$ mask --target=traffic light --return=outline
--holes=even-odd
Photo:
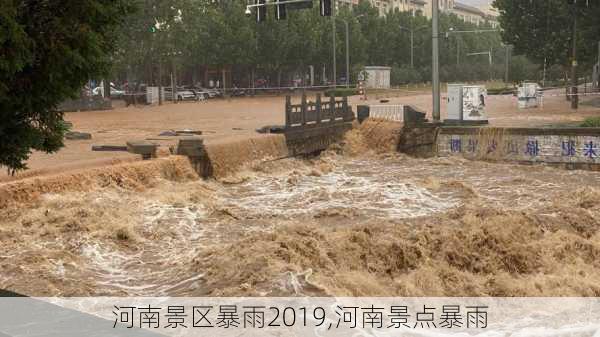
[[[276,15],[276,19],[278,20],[282,20],[286,19],[287,15],[286,9],[286,5],[282,3],[283,4],[280,4],[281,0],[277,0],[277,4],[275,7]]]
[[[260,23],[261,22],[265,21],[267,17],[267,13],[266,0],[255,0],[255,4],[259,6],[256,7],[256,21]]]
[[[332,9],[333,1],[334,0],[320,0],[320,12],[321,16],[332,16],[333,8]]]

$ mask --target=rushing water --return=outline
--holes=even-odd
[[[50,211],[72,215],[68,207],[106,207],[129,215],[115,218],[117,222],[128,225],[136,239],[128,240],[107,239],[93,230],[81,231],[74,230],[46,237],[32,230],[25,232],[22,241],[4,240],[0,252],[0,263],[4,271],[0,275],[0,286],[21,289],[35,294],[70,295],[202,295],[207,275],[193,271],[190,267],[198,253],[216,244],[231,242],[257,232],[269,233],[284,225],[307,221],[319,222],[322,214],[342,217],[341,223],[350,225],[366,219],[379,219],[387,221],[429,216],[457,208],[476,196],[497,207],[526,210],[552,203],[552,195],[584,186],[600,186],[600,176],[592,172],[572,172],[547,168],[471,162],[460,159],[442,159],[418,160],[398,156],[355,158],[334,156],[322,159],[326,167],[290,159],[281,169],[252,172],[235,184],[222,184],[215,182],[170,183],[155,188],[152,192],[131,193],[108,191],[97,191],[81,196],[81,203],[68,203]],[[203,198],[191,200],[182,196],[201,185],[208,190]],[[46,275],[27,285],[28,275]],[[52,196],[52,207],[68,196]],[[162,194],[172,195],[175,200],[171,201]],[[101,221],[97,218],[82,221]],[[45,221],[40,214],[39,223]]]

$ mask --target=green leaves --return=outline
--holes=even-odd
[[[56,111],[57,105],[69,98],[75,96],[88,79],[102,76],[108,72],[110,56],[113,52],[116,28],[131,9],[128,0],[57,0],[53,1],[9,0],[1,2],[0,14],[0,132],[0,166],[6,166],[11,172],[26,168],[25,162],[33,150],[50,152],[57,151],[62,145],[64,130],[61,113]]]
[[[541,64],[546,60],[549,65],[557,64],[568,65],[571,57],[570,49],[572,44],[572,30],[574,18],[578,18],[578,57],[581,63],[589,65],[594,62],[597,54],[598,35],[600,31],[600,7],[597,1],[578,1],[576,6],[570,6],[566,0],[537,0],[533,1],[511,0],[495,0],[494,4],[501,12],[500,21],[504,30],[502,35],[505,42],[514,45],[516,53],[524,54]]]

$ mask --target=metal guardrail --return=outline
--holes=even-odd
[[[404,122],[404,105],[369,105],[370,111],[369,117],[372,118],[381,119],[398,122]]]

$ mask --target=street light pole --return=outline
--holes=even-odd
[[[597,89],[600,88],[600,42],[598,42],[598,58],[596,72],[596,77],[595,82],[596,80],[595,86]]]
[[[335,11],[336,9],[335,0],[333,0],[332,3],[332,20],[331,18],[332,24],[332,31],[333,59],[333,88],[335,89],[337,85],[337,79],[336,66],[337,68],[336,59],[336,26]]]
[[[344,20],[346,32],[346,87],[349,88],[350,84],[350,63],[349,50],[350,46],[349,37],[349,24],[347,20]]]
[[[506,57],[505,64],[506,62],[505,75],[505,83],[509,83],[509,72],[511,53],[511,45],[506,45]]]
[[[439,66],[439,0],[432,0],[432,70],[432,84],[433,106],[433,110],[432,114],[434,122],[439,122],[441,118],[440,117],[440,89]]]
[[[457,66],[461,65],[460,64],[460,40],[457,36],[457,59],[456,57],[457,61],[455,62],[457,62]]]
[[[410,34],[410,51],[411,65],[411,69],[415,68],[414,67],[414,31],[415,31],[413,27],[409,28],[404,27],[400,26],[399,28],[403,30],[408,31]]]
[[[347,19],[341,18],[340,18],[344,23],[345,24],[346,52],[346,87],[349,88],[350,84],[350,50],[349,29],[349,23]],[[363,15],[359,15],[353,18],[357,19],[364,16],[364,13]]]
[[[578,67],[577,60],[577,14],[574,8],[573,10],[573,30],[572,35],[573,33],[572,40],[572,65],[571,74],[572,80],[571,78],[572,83],[571,98],[571,109],[578,109],[578,92],[577,65]]]
[[[415,69],[414,68],[414,33],[422,29],[427,28],[427,26],[420,27],[416,29],[414,27],[408,28],[400,26],[399,28],[403,30],[408,31],[410,34],[410,48],[411,68]]]
[[[414,29],[411,29],[410,34],[410,39],[411,47],[410,45],[411,51],[411,69],[414,69]]]

